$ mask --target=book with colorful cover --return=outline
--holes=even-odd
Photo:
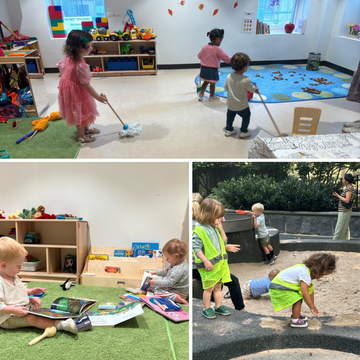
[[[189,313],[185,312],[184,310],[178,311],[166,311],[165,307],[162,306],[159,301],[159,298],[155,297],[141,297],[141,301],[142,301],[149,307],[153,310],[157,312],[167,318],[175,322],[189,321]]]
[[[29,310],[28,313],[36,315],[53,319],[60,319],[75,318],[80,316],[98,302],[98,300],[89,299],[83,298],[73,298],[62,297],[55,299],[50,308],[41,308]]]
[[[116,309],[118,305],[118,303],[112,302],[101,302],[98,307],[98,310],[116,310]]]
[[[91,322],[93,327],[113,327],[118,324],[128,320],[142,314],[143,310],[141,305],[139,301],[132,301],[118,309],[112,311],[104,310],[100,311],[88,312],[86,314],[89,318]]]
[[[153,251],[155,250],[159,250],[159,243],[143,243],[133,242],[132,245],[132,249],[134,252],[134,257],[142,256],[146,256],[150,258],[154,257],[153,256]]]

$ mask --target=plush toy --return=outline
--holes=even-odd
[[[43,206],[38,206],[37,211],[34,215],[34,218],[37,218],[43,215],[45,211],[45,207]]]
[[[20,215],[21,218],[23,219],[27,219],[34,218],[34,214],[35,214],[37,210],[34,208],[30,209],[32,210],[24,209],[23,208],[23,212]]]
[[[52,215],[44,213],[42,213],[44,214],[38,217],[35,218],[37,219],[56,219],[56,215],[52,214]]]
[[[0,210],[0,219],[6,219],[6,217],[2,215],[5,213],[4,210]]]
[[[8,216],[9,219],[20,219],[20,214],[22,213],[18,210],[15,210],[12,215]]]
[[[70,281],[70,277],[69,279],[67,279],[64,283],[60,285],[63,289],[64,291],[69,290],[71,286],[75,286],[75,284]]]

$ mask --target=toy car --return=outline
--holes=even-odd
[[[102,27],[103,28],[98,28],[92,29],[89,31],[92,36],[94,40],[98,41],[105,40],[103,41],[108,41],[109,39],[109,30]]]
[[[154,34],[153,29],[148,29],[142,28],[135,26],[134,27],[134,28],[137,32],[137,37],[140,39],[148,40],[150,39],[154,39],[157,37],[155,33]]]
[[[110,35],[110,39],[113,41],[116,41],[121,39],[125,41],[129,41],[131,37],[130,37],[129,33],[125,32],[123,32],[120,30],[116,32],[112,32]]]

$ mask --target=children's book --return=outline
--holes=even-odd
[[[61,319],[74,318],[78,317],[99,301],[97,300],[82,298],[72,298],[60,297],[55,300],[51,306],[51,308],[42,308],[34,309],[27,311],[32,314],[45,317],[53,319]]]
[[[171,311],[162,306],[157,297],[142,297],[141,300],[142,301],[149,307],[153,310],[157,312],[167,318],[175,322],[189,321],[189,313],[188,313],[181,309],[181,311]]]
[[[155,250],[159,250],[159,243],[141,243],[133,242],[132,245],[132,250],[134,251],[134,255],[135,257],[140,256],[146,256],[150,258],[154,257],[153,256],[153,251]]]
[[[119,297],[121,300],[122,301],[118,304],[118,308],[123,307],[121,306],[127,305],[136,301],[140,302],[140,306],[141,304],[142,308],[145,304],[144,303],[140,301],[140,297],[136,296],[132,294],[127,293],[125,294],[120,294]]]
[[[89,318],[91,322],[93,327],[113,327],[118,324],[128,320],[142,314],[143,310],[141,305],[139,301],[134,301],[127,304],[123,306],[119,309],[113,311],[109,311],[103,310],[104,311],[87,312],[86,314]]]
[[[150,282],[149,282],[152,278],[157,279],[161,279],[162,277],[156,275],[152,275],[148,272],[144,272],[142,280],[140,287],[140,290],[145,291],[149,290],[151,286]]]
[[[118,303],[110,302],[101,302],[98,307],[98,310],[116,310],[116,309],[118,305]]]

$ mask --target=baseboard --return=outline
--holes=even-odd
[[[258,65],[279,64],[289,64],[287,65],[296,64],[306,64],[308,59],[302,59],[300,60],[276,60],[270,61],[250,61],[250,65]],[[190,64],[166,64],[158,65],[158,70],[166,70],[187,69],[191,69],[200,68],[200,63],[192,63]],[[334,70],[342,72],[352,76],[353,70],[348,69],[337,65],[327,61],[320,61],[320,65],[328,67]],[[52,68],[45,68],[45,73],[59,73],[59,69],[56,67]],[[228,67],[231,65],[222,62],[221,67]]]

